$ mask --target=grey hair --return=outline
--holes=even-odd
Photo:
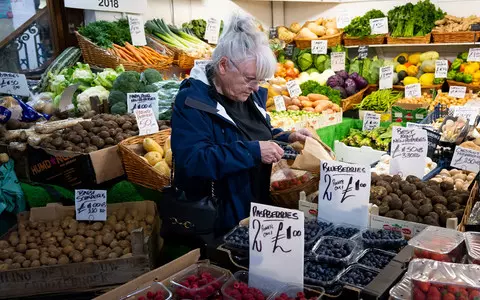
[[[258,29],[254,20],[251,16],[234,14],[220,37],[217,45],[212,54],[212,61],[211,65],[215,72],[222,58],[226,57],[234,62],[240,64],[248,60],[256,60],[256,76],[257,80],[263,80],[273,77],[276,70],[276,59],[272,51],[269,46],[267,36]]]

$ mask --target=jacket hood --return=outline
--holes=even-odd
[[[210,85],[208,81],[205,69],[206,68],[202,66],[202,67],[197,65],[193,67],[190,73],[190,78],[192,78],[200,81],[209,86]]]

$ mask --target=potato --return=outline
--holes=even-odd
[[[106,222],[106,224],[108,224],[112,226],[115,226],[117,223],[117,217],[114,215],[110,215],[112,216],[108,216]]]
[[[152,166],[154,166],[158,163],[162,161],[162,153],[161,153],[157,151],[153,151],[151,152],[147,152],[149,153],[145,154],[144,158],[147,159],[148,163]]]
[[[93,237],[87,237],[84,242],[85,242],[86,245],[93,244],[94,244],[95,240]]]
[[[81,235],[76,235],[72,238],[72,242],[76,243],[77,242],[83,242],[85,241],[85,237],[84,237]]]
[[[58,261],[56,258],[48,258],[48,265],[55,265],[59,262]]]
[[[130,246],[130,242],[126,240],[120,240],[118,243],[118,245],[122,248],[126,248]]]
[[[109,245],[109,247],[113,249],[114,248],[118,246],[118,242],[115,238]]]
[[[48,232],[43,232],[40,237],[41,237],[42,240],[44,240],[51,237],[52,235],[52,233]]]
[[[103,237],[103,239],[102,239],[104,244],[106,245],[110,245],[110,244],[113,240],[114,239],[114,235],[110,233],[106,233]]]
[[[154,170],[159,173],[165,176],[166,177],[170,177],[171,170],[167,163],[163,160],[158,162],[153,165]]]
[[[114,229],[116,233],[117,231],[117,233],[124,230],[124,226],[120,225],[122,224],[117,223],[116,225],[115,223]]]
[[[61,246],[64,247],[68,246],[69,245],[73,245],[73,244],[70,239],[65,239],[61,241]]]
[[[95,237],[95,245],[100,246],[103,244],[103,237],[102,235],[98,235],[96,236]]]
[[[74,252],[74,249],[73,245],[68,245],[64,247],[62,251],[64,254],[69,255],[73,250]]]
[[[41,233],[37,230],[32,230],[31,233],[32,236],[36,237],[40,237]]]
[[[28,236],[26,240],[28,244],[29,243],[33,243],[36,242],[36,237],[34,236]]]
[[[17,234],[12,233],[9,237],[9,239],[8,239],[10,243],[13,247],[16,247],[19,243],[19,239]]]
[[[43,265],[48,265],[48,257],[45,256],[41,256],[40,259],[40,263]]]
[[[91,244],[87,244],[86,249],[90,249],[91,251],[95,251],[99,248],[94,244],[93,243]]]
[[[88,249],[84,249],[81,253],[84,258],[94,257],[93,256],[93,251],[87,248]]]
[[[104,251],[108,248],[104,245],[102,245],[98,247],[99,250]]]
[[[118,238],[116,239],[122,240],[120,239],[124,239],[130,234],[126,231],[122,231],[118,233],[117,233],[116,237]]]
[[[132,253],[128,253],[123,255],[122,254],[121,258],[129,258],[133,256],[133,254]]]
[[[0,251],[0,259],[8,259],[10,257],[11,253],[11,251],[10,253],[7,249],[3,249],[1,250]],[[8,249],[12,249],[13,250],[12,248],[8,248]]]
[[[22,263],[22,267],[25,268],[27,268],[31,266],[31,262],[30,260],[26,260]]]
[[[27,246],[28,245],[21,243],[17,245],[15,249],[16,249],[16,251],[21,253],[25,253],[26,249],[27,251]]]
[[[105,224],[102,229],[102,232],[109,232],[114,231],[114,227],[113,226],[109,224]]]
[[[104,251],[100,251],[97,256],[98,259],[101,260],[105,260],[108,256],[109,254],[108,253]]]
[[[19,263],[13,263],[10,265],[10,269],[17,269],[21,268],[21,264]]]
[[[116,253],[118,257],[122,255],[123,254],[123,250],[122,248],[117,246],[118,247],[112,248],[112,251]]]
[[[83,236],[85,233],[86,229],[84,228],[78,228],[77,230],[77,234],[81,236]]]
[[[69,258],[65,255],[61,255],[58,259],[58,264],[62,265],[67,264],[70,262]]]
[[[56,245],[57,243],[57,241],[55,237],[49,237],[48,239],[44,240],[44,244],[48,246],[51,245]]]
[[[74,243],[74,247],[76,250],[83,251],[85,249],[86,245],[84,241],[81,241],[79,240]]]
[[[154,223],[154,219],[155,220],[153,215],[147,215],[145,219],[146,223],[151,225]]]
[[[116,213],[117,218],[119,221],[123,221],[125,219],[126,215],[127,212],[125,207],[122,207],[116,211],[117,215]]]
[[[30,267],[39,267],[41,266],[41,262],[38,260],[33,260],[30,265]]]
[[[104,225],[100,222],[95,222],[91,227],[92,230],[97,231],[101,230],[103,226]]]
[[[87,237],[91,237],[92,238],[96,236],[96,232],[94,230],[88,229],[90,230],[86,230],[85,234]]]
[[[19,255],[15,257],[14,256],[13,260],[15,263],[19,263],[19,264],[23,263],[26,259],[24,256],[20,255]]]
[[[2,263],[1,265],[0,263],[0,271],[4,271],[9,269],[11,267],[9,266],[11,265]]]
[[[52,249],[49,251],[50,257],[56,258],[60,256],[62,252],[60,249],[56,248],[54,249]]]
[[[38,256],[40,255],[40,251],[37,249],[30,249],[26,251],[25,256],[26,258],[31,259],[32,256]]]
[[[111,259],[118,258],[119,256],[117,253],[113,252],[112,252],[108,254],[108,258]]]
[[[13,260],[9,258],[7,259],[5,259],[4,262],[5,264],[9,264],[9,265],[13,263]]]
[[[70,228],[65,230],[65,235],[69,237],[73,237],[73,236],[77,235],[77,229]]]

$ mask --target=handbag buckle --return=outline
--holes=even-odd
[[[177,218],[173,217],[171,217],[170,220],[173,226],[174,225],[180,225],[187,229],[189,229],[195,225],[189,221],[181,222],[179,222]]]

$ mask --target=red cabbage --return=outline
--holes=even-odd
[[[340,71],[337,71],[336,74],[343,78],[345,80],[349,78],[349,77],[348,73],[344,70]]]
[[[341,98],[343,99],[347,98],[347,93],[345,89],[343,87],[339,86],[337,86],[333,87],[334,90],[338,90],[340,93]]]
[[[343,87],[344,83],[344,79],[340,76],[338,75],[334,75],[330,77],[329,77],[327,81],[327,85],[332,88],[339,86],[339,87]]]
[[[358,90],[360,90],[366,87],[368,84],[367,80],[360,76],[354,78],[353,79],[355,82]]]
[[[357,89],[357,88],[356,84],[354,80],[349,78],[350,79],[345,80],[345,89],[348,96],[350,96],[356,93]]]

